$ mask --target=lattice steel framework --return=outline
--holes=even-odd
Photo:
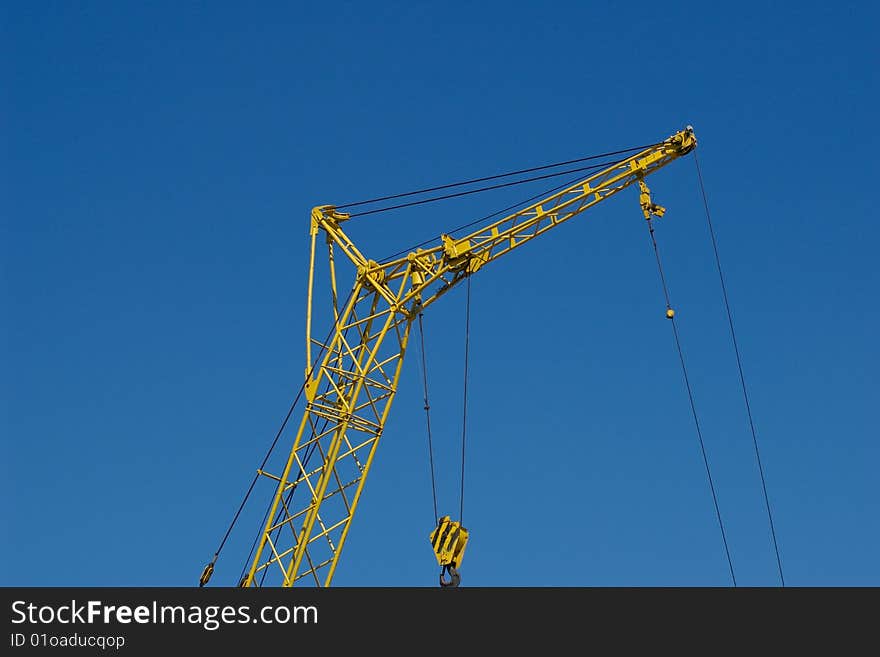
[[[277,485],[254,558],[241,586],[254,586],[274,581],[289,587],[301,581],[329,587],[346,540],[397,389],[412,322],[425,308],[481,267],[636,183],[641,187],[640,203],[646,219],[662,214],[663,208],[652,203],[644,178],[697,147],[693,130],[689,127],[662,142],[611,165],[569,187],[459,239],[443,234],[438,245],[381,264],[364,257],[339,226],[350,217],[331,206],[314,207],[311,217],[311,249],[307,317],[307,364],[316,348],[317,363],[306,375],[306,407],[282,472],[259,471]],[[316,338],[312,326],[317,238],[322,232],[326,237],[334,327],[328,338]],[[335,258],[339,249],[358,269],[350,295],[339,304]]]

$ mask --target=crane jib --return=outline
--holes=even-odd
[[[330,586],[396,393],[412,324],[418,315],[461,282],[495,260],[631,186],[640,185],[640,208],[651,217],[662,214],[662,207],[652,203],[645,179],[661,168],[692,151],[698,143],[690,126],[661,142],[619,160],[530,205],[457,239],[445,234],[435,245],[413,250],[401,257],[382,263],[366,258],[341,227],[351,216],[329,205],[315,207],[311,214],[310,234],[311,242],[306,319],[307,393],[305,408],[286,460],[274,469],[260,467],[258,477],[271,480],[275,490],[242,585],[257,586],[266,583],[289,587],[302,581],[320,586]],[[437,561],[451,575],[461,563],[468,531],[446,516],[430,536]],[[316,305],[316,264],[319,234],[324,234],[327,253],[326,275],[330,301],[329,312],[320,311],[333,324],[326,338],[313,332],[312,321]],[[339,260],[350,262],[356,271],[349,295],[341,301],[337,288]]]

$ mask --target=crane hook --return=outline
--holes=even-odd
[[[454,565],[455,564],[449,564],[442,566],[439,578],[440,587],[444,588],[454,588],[459,586],[460,582],[460,575]],[[443,578],[447,572],[451,578],[447,580]]]
[[[457,587],[460,582],[460,575],[457,570],[457,566],[461,564],[469,535],[468,530],[460,525],[460,521],[452,521],[449,516],[443,516],[438,521],[438,526],[430,533],[430,538],[438,563],[441,567],[439,579],[440,587]],[[445,579],[448,573],[449,579]]]

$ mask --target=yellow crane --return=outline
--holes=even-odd
[[[444,234],[437,245],[380,263],[365,257],[341,227],[351,217],[330,204],[313,208],[311,215],[311,240],[306,319],[306,362],[311,364],[313,349],[317,349],[315,364],[307,370],[305,380],[305,408],[286,462],[280,471],[258,470],[258,475],[275,482],[275,492],[249,568],[240,586],[259,586],[268,568],[279,585],[287,587],[301,582],[328,587],[334,575],[395,396],[413,320],[447,292],[486,265],[632,185],[640,186],[640,205],[646,220],[661,216],[665,209],[653,203],[645,178],[695,148],[697,141],[690,125],[661,142],[614,163],[552,195],[459,239]],[[456,580],[468,533],[458,522],[444,515],[430,537],[439,564]],[[333,327],[328,336],[316,335],[312,323],[315,300],[315,267],[319,234],[324,236],[327,252]],[[337,291],[336,260],[339,252],[357,268],[352,291],[342,301]],[[213,572],[213,561],[201,576],[203,585]]]

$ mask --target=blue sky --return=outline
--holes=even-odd
[[[787,585],[880,585],[877,471],[878,330],[875,201],[878,9],[873,3],[459,3],[33,3],[5,3],[0,16],[3,127],[0,166],[2,270],[2,430],[3,585],[196,585],[302,380],[309,209],[653,142],[693,124],[743,359]],[[469,586],[728,586],[731,582],[637,192],[630,189],[478,273],[472,282],[465,523],[472,532],[461,580]],[[656,228],[738,584],[773,587],[780,582],[692,156],[651,177],[655,200],[668,208]],[[438,571],[428,541],[433,515],[418,364],[413,350],[334,582],[341,586],[435,586]],[[425,313],[440,513],[458,509],[464,292],[458,289]],[[541,190],[500,191],[361,219],[349,231],[365,253],[377,259]],[[212,583],[234,585],[264,509],[262,496],[243,517],[222,554]]]

